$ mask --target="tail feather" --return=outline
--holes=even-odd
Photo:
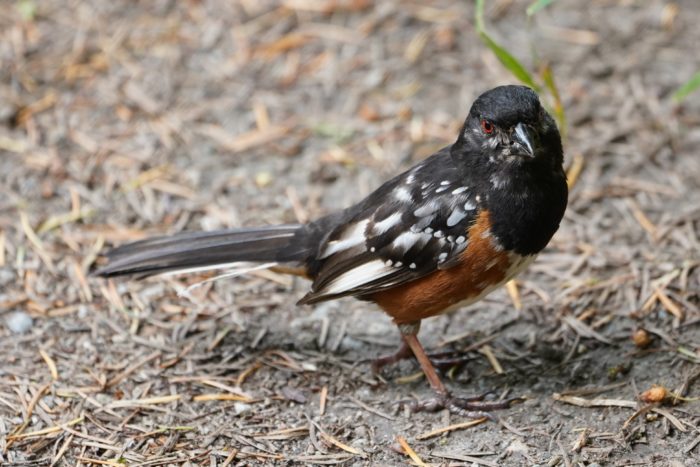
[[[173,235],[143,240],[117,247],[107,253],[108,264],[95,271],[95,275],[106,277],[130,275],[148,276],[158,274],[224,268],[238,262],[271,263],[303,262],[307,254],[304,225],[282,225],[268,227],[225,230],[206,232],[186,232]]]

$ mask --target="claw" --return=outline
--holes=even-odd
[[[489,411],[509,408],[513,402],[521,400],[521,398],[513,398],[501,401],[487,401],[483,400],[488,393],[471,397],[455,397],[451,395],[437,373],[433,364],[416,336],[419,322],[411,326],[399,325],[401,331],[404,344],[396,354],[389,358],[404,358],[408,348],[417,359],[427,379],[437,396],[433,399],[424,402],[410,405],[413,411],[427,410],[434,411],[444,408],[457,415],[472,418],[478,418],[487,417],[493,420],[494,418]]]
[[[443,409],[447,409],[453,414],[463,417],[476,419],[477,418],[488,417],[491,421],[496,419],[490,412],[495,410],[499,410],[509,408],[512,404],[523,400],[521,397],[511,398],[501,401],[484,401],[484,399],[489,392],[480,395],[465,397],[455,397],[449,394],[444,394],[424,401],[411,404],[411,411],[416,412],[422,411],[433,412]]]
[[[428,357],[433,366],[444,373],[453,368],[460,368],[469,361],[475,359],[471,355],[454,351],[445,351],[447,352],[434,353],[428,354]]]

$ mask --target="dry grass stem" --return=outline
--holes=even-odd
[[[486,28],[537,80],[553,81],[568,121],[563,160],[570,188],[568,208],[557,233],[528,269],[477,304],[421,322],[420,340],[439,363],[456,355],[462,364],[447,369],[443,381],[455,395],[485,392],[527,397],[527,402],[493,414],[498,423],[456,419],[447,413],[409,412],[410,402],[434,396],[416,361],[408,358],[373,375],[368,361],[393,351],[399,337],[394,323],[368,301],[341,299],[303,308],[295,305],[310,285],[291,264],[211,282],[215,274],[104,280],[91,275],[108,248],[152,236],[180,232],[309,222],[356,203],[381,184],[455,141],[472,100],[487,88],[517,81],[473,32],[474,2],[334,0],[171,2],[20,0],[3,3],[0,25],[0,465],[27,465],[352,465],[455,464],[500,465],[630,465],[647,461],[650,452],[659,466],[681,461],[699,466],[700,360],[700,157],[700,101],[696,92],[679,101],[671,96],[697,73],[700,13],[695,0],[676,0],[641,9],[633,2],[554,2],[527,18],[528,2],[484,2]],[[655,384],[668,389],[643,394]]]
[[[417,465],[421,467],[427,467],[427,464],[424,463],[414,450],[413,450],[404,437],[400,436],[397,436],[397,440],[403,450],[408,457]]]
[[[418,440],[423,440],[431,438],[446,433],[457,430],[461,430],[475,426],[485,422],[489,419],[485,417],[477,419],[466,422],[454,424],[444,427],[432,430],[421,434],[415,437]]]

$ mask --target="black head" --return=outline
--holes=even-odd
[[[567,203],[567,184],[563,166],[563,153],[560,135],[552,118],[543,108],[536,93],[526,86],[503,86],[492,89],[483,94],[474,102],[457,141],[451,148],[452,159],[467,181],[481,197],[482,204],[489,211],[492,224],[491,231],[504,248],[526,255],[534,254],[543,249],[558,227]]]
[[[536,163],[561,167],[563,156],[560,136],[554,121],[542,106],[537,94],[531,89],[525,86],[508,85],[494,88],[480,95],[473,104],[461,131],[459,138],[453,149],[453,155],[469,165],[475,163],[482,165],[476,160],[482,160],[488,165],[518,165]]]

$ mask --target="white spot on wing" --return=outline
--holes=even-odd
[[[398,187],[394,192],[394,194],[397,200],[404,202],[412,202],[413,200],[410,191],[404,187]]]
[[[414,246],[419,243],[425,243],[426,240],[428,240],[424,234],[409,232],[404,232],[396,237],[391,244],[393,248],[405,252],[409,250]]]
[[[351,290],[395,272],[396,270],[385,264],[383,260],[374,260],[362,264],[342,274],[336,278],[326,287],[320,293],[329,295],[341,293]]]
[[[400,212],[395,212],[388,217],[379,222],[375,223],[372,230],[372,234],[376,235],[380,235],[399,223],[402,216]]]
[[[470,200],[464,204],[464,209],[467,211],[471,211],[476,209],[476,205]]]
[[[462,186],[452,191],[452,194],[455,195],[460,194],[468,190],[469,188],[465,186]]]
[[[420,207],[413,212],[416,217],[423,217],[431,214],[439,209],[440,203],[436,200],[432,200]]]
[[[447,227],[452,227],[456,225],[466,217],[466,213],[462,211],[456,209],[452,211],[446,222]]]
[[[325,258],[337,252],[342,251],[364,243],[366,239],[364,232],[369,222],[367,218],[355,224],[347,227],[339,239],[329,242],[323,252],[320,258]]]

